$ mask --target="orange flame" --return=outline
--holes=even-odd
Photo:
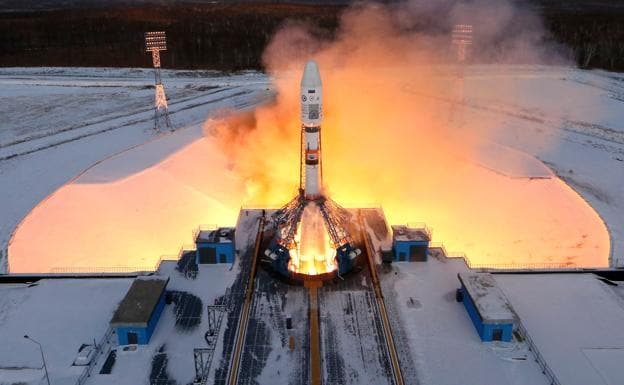
[[[301,220],[298,225],[297,232],[295,236],[295,245],[290,250],[291,261],[289,264],[289,269],[294,272],[310,275],[315,275],[327,273],[337,269],[337,265],[335,260],[336,252],[336,248],[331,241],[321,213],[317,205],[313,203],[309,203],[304,209]]]

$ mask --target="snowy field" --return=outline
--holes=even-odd
[[[467,78],[466,86],[468,111],[468,117],[487,119],[503,128],[496,139],[499,143],[535,156],[592,205],[605,222],[611,237],[611,266],[624,266],[624,75],[600,71],[588,71],[543,67],[521,67],[508,70],[475,69]],[[505,93],[488,94],[487,90],[494,90],[498,87],[517,90],[506,98],[501,98]],[[480,87],[471,87],[471,83],[480,85]]]
[[[212,72],[164,71],[163,79],[176,132],[158,137],[152,132],[152,74],[150,70],[124,69],[1,69],[0,76],[3,124],[0,133],[0,216],[0,243],[5,252],[15,250],[15,260],[9,259],[13,271],[39,270],[137,268],[152,268],[162,254],[176,254],[182,245],[191,241],[192,230],[201,224],[233,224],[247,184],[230,170],[230,160],[200,138],[204,121],[218,109],[247,109],[272,99],[270,78],[256,72],[227,76]],[[583,235],[585,222],[594,221],[592,209],[574,201],[574,192],[553,177],[551,182],[527,182],[547,178],[554,172],[594,208],[608,227],[614,264],[622,259],[624,215],[624,76],[602,72],[543,67],[477,67],[467,70],[465,119],[485,121],[500,128],[496,137],[471,160],[476,166],[493,172],[486,177],[495,181],[495,175],[528,180],[508,192],[519,196],[529,194],[536,203],[542,193],[571,207],[563,218],[549,218],[547,228],[560,234]],[[596,259],[588,264],[604,265],[609,248],[603,246],[600,234],[590,234],[597,239],[564,247],[581,248]],[[548,200],[531,209],[540,217],[548,217]],[[491,237],[494,250],[499,250],[512,240]],[[448,95],[426,95],[441,104],[449,104]],[[475,231],[458,222],[454,232]],[[16,226],[23,221],[10,248],[8,243]],[[449,240],[462,245],[470,258],[470,243]],[[534,240],[548,248],[548,236]],[[505,195],[495,200],[504,211]],[[468,196],[478,203],[489,197]],[[549,196],[553,189],[564,195]],[[496,92],[504,87],[515,92]],[[108,158],[130,148],[134,150]],[[407,83],[404,92],[412,92]],[[133,243],[138,249],[127,248]]]
[[[624,322],[624,310],[621,286],[608,285],[592,275],[502,275],[495,275],[496,280],[511,302],[541,353],[562,384],[576,385],[593,384],[621,385],[624,381],[624,371],[621,365],[624,354],[624,336],[621,332],[621,326]],[[559,322],[553,322],[556,318]]]
[[[410,351],[414,361],[419,384],[429,384],[450,385],[460,383],[490,385],[500,384],[519,385],[545,385],[549,383],[534,360],[526,344],[517,342],[492,344],[482,344],[464,305],[455,301],[455,290],[460,286],[456,273],[468,271],[464,262],[459,259],[441,259],[431,258],[425,263],[393,263],[387,273],[380,276],[386,298],[390,309],[396,309],[403,325],[404,336],[394,337]],[[393,327],[393,332],[400,329]]]
[[[5,68],[0,70],[0,114],[2,121],[0,133],[0,217],[1,271],[6,269],[6,248],[12,232],[19,222],[42,200],[73,178],[99,161],[130,148],[153,140],[157,136],[153,131],[153,71],[140,69],[98,69],[62,68],[37,69]],[[174,126],[183,127],[201,124],[211,112],[220,109],[245,108],[269,97],[267,77],[256,73],[244,73],[230,76],[212,72],[190,71],[164,71],[163,77],[169,102],[170,116]],[[152,269],[155,261],[150,262]]]
[[[45,384],[44,373],[39,347],[22,336],[27,335],[42,344],[46,357],[46,361],[51,384],[74,384],[85,368],[72,365],[82,344],[93,344],[94,339],[98,343],[107,330],[114,311],[132,283],[132,278],[116,278],[114,279],[71,279],[45,280],[32,284],[4,284],[0,286],[0,366],[0,384]]]

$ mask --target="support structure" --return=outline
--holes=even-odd
[[[451,121],[456,115],[457,126],[461,127],[464,123],[464,108],[465,98],[464,87],[465,89],[464,65],[467,59],[469,52],[469,48],[473,41],[472,37],[473,29],[472,25],[466,24],[456,24],[452,32],[452,43],[456,49],[457,70],[455,76],[454,86],[455,96],[451,108],[451,112],[449,118]]]
[[[170,121],[166,96],[163,85],[162,86],[160,67],[161,69],[160,52],[167,50],[166,39],[166,33],[163,31],[156,31],[154,32],[145,32],[145,48],[147,53],[151,53],[152,57],[155,76],[155,106],[154,129],[157,131],[161,131],[165,129],[172,131],[173,127]]]
[[[208,329],[204,336],[207,344],[207,348],[194,348],[195,379],[194,384],[198,384],[202,385],[206,383],[208,378],[216,347],[218,337],[224,315],[227,313],[227,305],[207,305],[208,321]]]

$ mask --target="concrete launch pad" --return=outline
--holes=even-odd
[[[356,244],[364,250],[355,268],[346,276],[328,275],[287,278],[272,270],[269,263],[262,263],[252,278],[253,258],[260,262],[262,255],[254,255],[254,241],[241,248],[237,245],[242,270],[231,290],[231,303],[236,304],[229,316],[223,345],[233,347],[224,349],[215,384],[232,383],[231,367],[237,367],[236,384],[270,383],[287,378],[289,383],[395,384],[411,382],[396,379],[393,373],[393,365],[399,366],[399,362],[393,362],[385,331],[376,296],[366,253],[369,224],[375,224],[379,232],[389,234],[384,220],[382,229],[378,220],[384,216],[380,209],[349,209],[355,220],[350,230]],[[237,234],[253,233],[254,228],[260,241],[260,251],[272,236],[259,231],[258,224],[272,213],[267,210],[257,209],[240,212]],[[400,366],[414,367],[408,352],[400,352]],[[250,282],[253,278],[253,290],[249,298],[248,315],[244,314],[247,299],[244,289]],[[233,331],[245,326],[242,340]],[[241,361],[239,365],[226,364],[237,360]],[[246,326],[240,320],[248,318]],[[240,354],[235,356],[240,344]]]

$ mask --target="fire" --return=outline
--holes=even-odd
[[[322,216],[318,207],[314,202],[310,202],[305,208],[295,236],[295,245],[290,250],[291,260],[289,264],[289,270],[299,273],[310,275],[316,275],[331,272],[337,269],[337,265],[335,260],[336,252],[336,248],[331,241]]]

